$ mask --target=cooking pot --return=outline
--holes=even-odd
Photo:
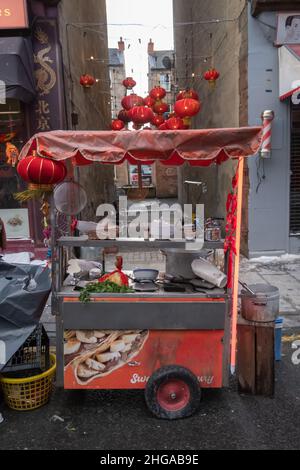
[[[166,248],[159,251],[166,257],[166,273],[173,276],[177,278],[180,277],[188,280],[196,278],[193,272],[191,267],[191,263],[196,259],[203,258],[207,259],[213,252],[212,250],[188,250],[177,248]]]
[[[255,284],[249,286],[254,295],[252,295],[249,291],[243,290],[241,292],[241,313],[244,318],[249,321],[260,322],[274,322],[279,313],[279,289],[274,286],[262,284]]]

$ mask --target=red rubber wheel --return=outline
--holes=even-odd
[[[201,396],[201,390],[196,376],[189,370],[183,367],[173,365],[159,368],[150,378],[145,389],[145,397],[146,403],[150,411],[157,417],[170,420],[188,417],[194,413],[198,408]]]
[[[158,387],[157,394],[157,400],[159,405],[163,408],[169,411],[178,411],[182,409],[189,403],[190,397],[190,391],[188,385],[183,380],[177,379],[169,379],[164,382]]]

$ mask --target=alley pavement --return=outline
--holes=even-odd
[[[100,451],[111,450],[185,450],[218,449],[300,449],[300,328],[285,331],[282,362],[276,363],[276,383],[275,398],[239,395],[233,379],[229,389],[203,391],[200,410],[193,417],[172,422],[155,419],[148,411],[144,402],[143,391],[70,391],[56,390],[49,404],[37,410],[29,412],[17,412],[9,409],[0,401],[0,412],[5,420],[0,425],[0,449],[95,449]]]

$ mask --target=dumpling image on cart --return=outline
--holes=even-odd
[[[75,378],[78,384],[85,385],[97,378],[106,376],[129,362],[140,353],[149,335],[149,330],[117,330],[113,331],[109,330],[98,331],[88,330],[79,330],[71,333],[67,331],[64,338],[68,340],[65,344],[65,362],[66,366],[73,367]]]

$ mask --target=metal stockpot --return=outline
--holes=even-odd
[[[279,313],[279,289],[274,286],[263,284],[255,284],[248,287],[254,292],[254,295],[245,290],[241,290],[241,313],[244,318],[249,321],[262,322],[274,322]]]
[[[166,256],[166,273],[171,275],[175,277],[183,278],[188,280],[196,278],[192,270],[191,265],[192,261],[201,257],[207,259],[213,252],[210,250],[200,250],[198,251],[186,250],[178,248],[166,248],[160,250],[163,255]]]

